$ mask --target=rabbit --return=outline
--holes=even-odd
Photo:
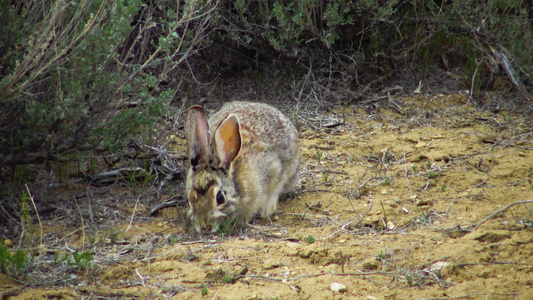
[[[275,212],[280,194],[291,191],[298,181],[298,169],[300,158],[298,131],[289,118],[272,106],[266,104],[241,101],[226,103],[222,108],[207,119],[205,111],[201,106],[193,106],[188,111],[185,122],[185,133],[188,146],[189,164],[186,182],[186,192],[189,209],[188,213],[193,229],[198,233],[216,232],[223,221],[228,219],[237,223],[247,224],[256,213],[265,218]]]

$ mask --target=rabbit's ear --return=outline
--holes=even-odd
[[[193,167],[208,161],[209,149],[209,143],[210,133],[205,111],[201,106],[193,106],[188,111],[185,122],[185,132],[188,145],[189,159]]]
[[[218,128],[215,133],[216,150],[220,160],[222,166],[227,170],[230,168],[231,162],[235,159],[239,152],[241,147],[241,143],[240,126],[239,121],[236,115],[231,114],[224,120]]]

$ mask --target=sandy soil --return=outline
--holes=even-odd
[[[138,201],[140,194],[125,186],[116,186],[111,190],[83,185],[71,191],[49,191],[49,196],[76,197],[83,209],[89,193],[93,205],[97,204],[96,215],[72,222],[66,217],[43,221],[45,242],[35,253],[35,268],[28,276],[14,280],[0,274],[0,292],[8,299],[132,298],[145,299],[415,299],[533,299],[533,203],[510,205],[518,201],[533,200],[533,121],[531,116],[475,110],[464,94],[394,98],[394,102],[380,102],[382,107],[371,113],[359,107],[341,107],[333,113],[301,121],[301,184],[295,197],[281,201],[278,212],[271,220],[255,219],[250,226],[222,236],[191,237],[184,227],[184,208],[166,208],[153,218],[146,215],[153,203]],[[65,257],[72,251],[84,249],[94,254],[94,258],[85,270],[58,258]],[[175,147],[182,151],[185,143],[179,138]],[[79,216],[78,207],[65,213]],[[502,212],[483,221],[492,214],[505,208]]]

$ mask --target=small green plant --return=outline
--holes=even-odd
[[[405,278],[409,287],[412,287],[413,285],[413,276],[409,274],[405,275]]]
[[[329,173],[323,173],[323,181],[326,182],[328,181],[329,177]]]
[[[239,220],[233,220],[230,218],[226,218],[221,221],[221,222],[218,227],[217,231],[219,235],[223,237],[224,236],[229,235],[235,232],[239,223]],[[211,225],[214,226],[214,224]]]
[[[56,252],[53,254],[54,264],[56,265],[60,264],[64,262],[69,262],[70,260],[69,256],[66,254],[65,253],[62,257],[58,252]]]
[[[14,182],[20,185],[22,185],[26,167],[26,165],[22,165],[20,166],[16,166],[14,169]]]
[[[12,277],[17,277],[22,274],[27,272],[29,268],[29,264],[30,260],[27,254],[23,251],[19,249],[12,253],[6,245],[4,240],[0,240],[0,270],[5,274]]]
[[[234,279],[233,277],[228,274],[227,274],[223,276],[222,281],[225,283],[231,283]]]
[[[89,251],[86,251],[82,252],[76,252],[72,253],[72,257],[74,258],[74,262],[71,262],[72,265],[79,268],[80,271],[85,271],[92,265],[92,261],[94,258],[94,254]]]
[[[201,288],[201,294],[204,296],[206,296],[208,293],[209,292],[208,287],[205,286]]]
[[[412,167],[413,172],[416,172],[417,170],[417,165],[413,164],[411,165]]]
[[[31,200],[29,194],[24,190],[21,197],[20,207],[21,213],[21,223],[23,238],[22,236],[23,241],[31,243],[34,241],[34,236],[36,229],[32,224],[31,220],[30,211],[29,201]]]
[[[111,243],[115,244],[117,242],[120,231],[113,229],[115,228],[110,228],[107,232],[107,237],[111,242]]]
[[[428,178],[432,179],[433,178],[437,177],[438,175],[438,173],[431,171],[428,173]]]
[[[386,252],[382,251],[381,251],[376,255],[376,259],[379,260],[385,260],[387,257],[388,256]]]
[[[319,162],[320,162],[323,156],[323,152],[321,150],[317,150],[316,153],[316,157]]]
[[[389,186],[391,182],[390,179],[386,178],[385,179],[382,183],[381,181],[381,185],[385,186]]]
[[[315,242],[316,240],[314,236],[312,235],[308,235],[306,239],[309,244],[311,244]]]
[[[440,186],[440,191],[443,192],[446,190],[446,186],[445,183],[442,183],[441,188]]]
[[[156,178],[156,174],[150,174],[152,175],[145,176],[142,185],[142,189],[141,194],[144,194],[148,185],[148,184],[151,180]]]
[[[431,161],[428,160],[425,165],[427,170],[431,169]]]
[[[171,236],[169,239],[169,243],[172,245],[178,242],[178,240],[175,236]]]

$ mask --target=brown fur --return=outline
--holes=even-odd
[[[292,189],[298,180],[298,166],[300,157],[298,132],[290,120],[274,107],[265,104],[236,101],[225,105],[207,120],[204,110],[197,105],[190,109],[186,119],[186,132],[189,148],[189,160],[191,164],[187,178],[187,193],[190,206],[189,211],[195,230],[216,230],[222,218],[238,219],[247,222],[258,212],[262,217],[269,217],[276,209],[279,195]]]

